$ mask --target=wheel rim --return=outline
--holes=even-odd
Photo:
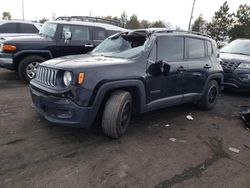
[[[128,102],[124,104],[121,117],[121,125],[122,129],[125,129],[127,127],[130,120],[131,114],[131,106],[130,102]]]
[[[32,79],[35,77],[36,73],[37,67],[40,63],[41,62],[31,62],[26,68],[26,73],[29,78]]]
[[[215,101],[217,97],[218,93],[217,88],[214,86],[210,88],[208,95],[208,100],[210,104],[213,104]]]

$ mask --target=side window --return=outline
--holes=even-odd
[[[64,25],[63,28],[62,34],[62,38],[64,38],[64,33],[67,32],[71,32],[72,34],[72,41],[81,41],[90,40],[90,31],[89,27],[83,26],[78,26],[68,25]]]
[[[212,43],[210,41],[206,41],[207,48],[207,52],[208,54],[206,55],[211,56],[213,53]]]
[[[165,36],[163,37],[158,37],[157,44],[158,42],[157,56],[157,60],[174,61],[178,61],[183,60],[184,56],[184,38],[182,37],[169,36]]]
[[[6,23],[1,25],[0,26],[0,33],[17,33],[17,23]]]
[[[21,24],[19,24],[20,28],[20,33],[38,33],[39,32],[37,28],[32,24],[19,23]]]
[[[188,52],[188,57],[191,59],[200,58],[205,57],[205,41],[201,39],[191,38],[187,38]]]
[[[107,34],[106,30],[101,28],[93,27],[93,40],[103,40],[107,38]]]

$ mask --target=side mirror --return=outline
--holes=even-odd
[[[158,64],[159,64],[160,72],[164,74],[162,75],[168,75],[170,70],[170,66],[166,61],[162,60],[159,61],[155,63]]]
[[[72,39],[72,33],[70,32],[65,32],[64,35],[65,42],[67,42]]]
[[[151,64],[149,67],[147,72],[153,76],[158,76],[162,75],[167,76],[169,73],[170,69],[170,65],[165,61],[161,60]]]

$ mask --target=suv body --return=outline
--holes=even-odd
[[[128,125],[131,113],[143,113],[158,109],[189,102],[196,102],[201,108],[208,109],[212,109],[216,102],[220,87],[223,81],[223,72],[218,60],[216,44],[212,39],[208,37],[187,32],[174,31],[170,31],[159,29],[146,29],[144,30],[136,30],[117,34],[108,38],[89,54],[74,56],[63,57],[47,61],[39,65],[37,75],[35,79],[31,80],[30,85],[31,96],[35,107],[45,118],[51,122],[78,127],[87,127],[91,126],[97,117],[102,117],[102,126],[104,131],[108,136],[116,138],[120,137],[125,131]]]
[[[34,22],[28,21],[10,20],[1,20],[0,23],[0,38],[8,37],[13,36],[11,37],[16,36],[30,35],[34,34],[39,33],[40,30],[42,26],[42,24]]]
[[[126,30],[120,27],[108,24],[102,23],[97,23],[74,21],[54,21],[50,22],[46,22],[43,26],[39,34],[31,36],[11,37],[7,37],[1,40],[0,41],[0,67],[6,68],[12,70],[14,70],[18,72],[21,79],[28,82],[35,77],[36,69],[38,64],[46,60],[58,57],[69,55],[82,54],[86,53],[90,51],[107,37],[121,31]]]
[[[221,49],[220,52],[220,57],[222,61],[221,63],[224,71],[224,75],[225,79],[224,82],[225,88],[226,88],[237,91],[250,91],[250,39],[238,39],[233,41],[226,46]]]

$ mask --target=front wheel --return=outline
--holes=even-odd
[[[112,138],[118,138],[122,136],[125,132],[129,124],[131,116],[132,110],[132,98],[129,92],[125,91],[115,91],[110,97],[106,103],[103,114],[102,123],[102,128],[104,133],[108,136]]]
[[[46,59],[40,56],[28,56],[24,58],[23,58],[18,67],[18,72],[19,76],[24,82],[29,83],[31,79],[35,78],[37,68],[40,63],[45,61]]]
[[[219,93],[219,87],[217,81],[214,80],[209,82],[207,87],[202,97],[198,103],[198,107],[205,110],[209,110],[213,109],[217,101]]]

